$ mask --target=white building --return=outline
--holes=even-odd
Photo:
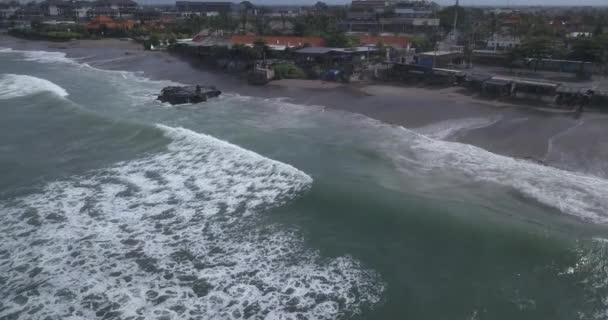
[[[502,36],[495,34],[490,38],[486,41],[486,47],[495,51],[505,50],[509,50],[518,46],[521,44],[520,38],[516,37],[506,36]]]

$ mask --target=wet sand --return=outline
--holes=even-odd
[[[421,131],[428,127],[439,124],[454,131],[447,139],[478,146],[491,152],[519,158],[528,158],[551,165],[605,176],[608,171],[608,154],[601,150],[608,150],[608,117],[602,114],[586,113],[581,115],[560,111],[518,105],[501,101],[481,100],[463,93],[461,88],[431,88],[396,86],[381,84],[363,84],[347,85],[318,81],[296,80],[281,80],[262,87],[248,85],[246,79],[237,75],[230,75],[210,68],[200,60],[172,55],[166,52],[151,52],[142,50],[141,45],[130,41],[116,40],[77,41],[68,43],[58,43],[35,42],[0,36],[0,46],[23,50],[64,51],[70,57],[97,68],[141,72],[146,77],[156,80],[170,80],[180,83],[214,85],[223,91],[264,98],[287,98],[290,102],[306,105],[319,105],[329,108],[362,114],[387,123]],[[478,125],[485,120],[488,125]]]

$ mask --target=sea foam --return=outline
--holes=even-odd
[[[444,170],[464,174],[466,178],[477,181],[491,183],[510,188],[547,206],[555,208],[564,213],[588,222],[604,224],[608,223],[608,198],[605,193],[608,188],[608,181],[602,178],[581,173],[564,170],[520,159],[513,158],[492,153],[475,146],[461,143],[436,140],[423,136],[419,136],[413,145],[417,165],[428,170]]]
[[[32,76],[27,75],[5,74],[0,76],[0,99],[8,99],[26,96],[42,92],[50,92],[60,97],[64,97],[68,96],[68,92],[65,89],[50,81]]]
[[[152,319],[332,319],[353,315],[378,302],[383,290],[382,283],[376,274],[367,270],[351,257],[323,258],[315,251],[305,247],[297,230],[261,223],[259,212],[288,202],[304,193],[311,187],[312,179],[302,171],[223,141],[182,128],[162,126],[158,126],[171,141],[166,151],[88,174],[48,184],[43,192],[0,203],[3,222],[0,228],[1,318],[42,319],[48,316],[66,319],[117,318]]]

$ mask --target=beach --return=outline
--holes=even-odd
[[[84,319],[351,319],[588,319],[605,314],[608,277],[605,256],[608,245],[608,139],[605,114],[590,112],[577,115],[475,98],[457,88],[410,87],[377,83],[340,84],[320,81],[282,80],[263,86],[251,86],[240,76],[211,69],[199,60],[143,49],[128,40],[81,41],[64,43],[32,42],[1,36],[0,43],[0,219],[0,318],[29,319],[61,318]],[[155,100],[163,87],[179,85],[215,85],[223,94],[204,103],[173,106]]]

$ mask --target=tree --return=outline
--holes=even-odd
[[[344,33],[340,32],[333,32],[327,34],[323,37],[325,41],[325,45],[329,47],[340,48],[345,48],[349,47],[349,42],[348,38]]]
[[[259,38],[254,41],[253,45],[253,49],[255,56],[256,59],[264,59],[265,61],[266,55],[270,50],[270,49],[267,45],[264,39],[260,38]]]
[[[593,33],[593,36],[600,36],[603,32],[603,23],[601,22],[599,22],[596,26]]]
[[[591,38],[587,37],[582,37],[574,40],[571,47],[571,51],[569,55],[569,59],[586,62],[601,62],[601,49],[599,43],[595,40]]]
[[[42,19],[37,18],[32,20],[31,19],[30,24],[31,28],[35,30],[40,30],[42,27],[43,26]]]
[[[539,63],[541,59],[550,57],[552,52],[553,46],[553,42],[551,38],[545,37],[530,37],[525,39],[524,40],[519,49],[522,54],[524,58],[532,58],[534,62],[534,71],[537,71]]]
[[[328,10],[328,6],[325,2],[319,1],[314,5],[316,11],[320,12],[324,12]]]
[[[456,27],[461,30],[463,29],[465,20],[467,19],[467,12],[463,7],[459,6],[450,6],[438,12],[437,15],[440,20],[440,25],[442,29],[446,32],[452,31],[454,24],[454,19],[456,12],[458,16],[458,19]]]
[[[241,18],[241,22],[242,28],[245,32],[247,28],[248,19],[248,16],[255,10],[255,6],[249,1],[244,1],[240,3]]]
[[[376,45],[377,52],[382,61],[386,60],[388,49],[387,47],[382,40],[380,40]]]

